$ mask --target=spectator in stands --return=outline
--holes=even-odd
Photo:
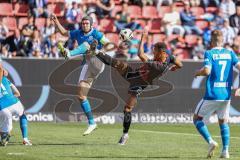
[[[236,7],[234,2],[232,1],[234,0],[222,0],[221,4],[220,5],[220,9],[222,10],[224,18],[230,18],[228,17],[236,13]]]
[[[153,41],[152,43],[153,39],[152,35],[148,35],[147,40],[144,44],[143,48],[144,46],[144,53],[151,54],[152,54]]]
[[[5,41],[3,41],[3,45],[9,45],[9,51],[12,55],[13,56],[25,56],[23,50],[23,46],[22,46],[24,39],[23,41],[23,36],[21,36],[20,32],[17,28],[14,32],[14,34],[8,37],[7,37]]]
[[[48,17],[47,2],[47,0],[29,0],[29,2],[28,2],[31,12],[34,16],[34,17],[38,17],[42,16],[46,18]]]
[[[110,16],[111,12],[115,6],[115,4],[114,0],[96,0],[96,15],[100,18],[101,18],[105,17]]]
[[[139,34],[141,33],[139,33],[135,31],[133,34],[134,34],[134,36],[132,40],[131,41],[131,42],[128,52],[130,56],[130,58],[135,58],[136,57],[138,53],[138,49],[139,47],[140,41],[138,37],[142,36]]]
[[[30,52],[31,48],[31,43],[32,45],[31,41],[32,35],[33,37],[34,30],[38,29],[37,28],[34,23],[34,17],[31,15],[29,15],[28,19],[28,23],[22,27],[22,29],[21,33],[23,37],[22,46],[21,44],[22,48],[22,53],[24,56],[28,56],[31,51]]]
[[[238,37],[235,37],[233,41],[233,43],[232,48],[237,55],[240,56],[240,45]]]
[[[194,32],[198,34],[199,35],[201,35],[202,34],[202,30],[198,28],[195,24],[195,20],[196,18],[192,13],[190,9],[190,4],[187,2],[185,2],[184,9],[180,14],[182,24],[185,30],[185,33],[188,34],[193,34]]]
[[[56,46],[57,44],[56,34],[54,33],[52,34],[51,34],[47,40],[47,41],[44,42],[44,49],[43,47],[44,51],[44,55],[45,54],[49,55],[51,51],[51,46]]]
[[[152,6],[154,2],[154,0],[142,0],[142,5],[143,7],[148,5]]]
[[[43,54],[42,55],[41,48],[41,39],[39,33],[40,32],[36,29],[37,30],[34,30],[31,42],[31,56],[39,58],[41,58]]]
[[[204,47],[202,38],[199,36],[197,39],[197,43],[193,48],[191,54],[192,54],[192,58],[195,60],[202,59],[204,58],[204,55],[205,47]]]
[[[24,37],[31,37],[32,36],[35,29],[37,29],[37,28],[34,23],[34,17],[31,15],[29,15],[28,18],[28,23],[23,26],[22,29],[22,33]]]
[[[133,21],[132,20],[128,12],[128,5],[129,4],[125,3],[121,6],[123,7],[121,11],[116,14],[114,23],[116,27],[118,32],[123,29],[126,28],[130,28],[132,30],[141,29],[141,25]]]
[[[171,47],[168,49],[172,50],[173,53],[175,53],[175,51],[179,48],[185,48],[186,46],[186,45],[185,41],[183,37],[177,36],[179,37],[174,38],[167,43],[169,43],[169,47]]]
[[[206,8],[210,6],[219,7],[220,3],[220,1],[218,0],[201,0],[200,2],[200,6],[202,6],[206,12]]]
[[[189,0],[190,6],[193,7],[198,7],[199,6],[201,1],[199,0]]]
[[[133,5],[141,6],[142,8],[143,5],[142,0],[129,0],[129,2],[127,2],[128,4]]]
[[[163,6],[169,6],[173,4],[173,0],[157,0],[157,6],[160,6],[158,7]]]
[[[91,9],[87,11],[87,15],[91,17],[93,20],[93,26],[94,28],[98,28],[98,30],[100,26],[98,24],[98,20],[95,10],[96,9],[90,8]]]
[[[207,22],[209,23],[208,27],[204,29],[203,34],[203,42],[207,49],[209,46],[210,48],[209,44],[210,46],[211,36],[211,32],[216,29],[214,21],[209,21],[211,22]]]
[[[238,3],[237,1],[236,8],[236,14],[235,14],[231,16],[230,17],[230,26],[234,28],[236,34],[240,35],[240,0]]]
[[[173,1],[174,0],[156,0],[157,5],[157,9],[159,13],[161,11],[161,7],[162,5],[167,6],[172,5]]]
[[[234,30],[231,26],[230,27],[229,20],[227,19],[224,20],[224,25],[222,29],[221,30],[223,34],[223,40],[224,44],[227,43],[229,43],[231,45],[233,44],[233,40],[235,36],[236,37]]]
[[[54,34],[56,29],[55,26],[52,22],[50,18],[47,18],[46,21],[45,25],[41,30],[41,34],[44,41],[48,41],[47,40],[49,37],[51,34],[52,36],[53,32]]]
[[[72,3],[72,7],[67,9],[66,16],[67,24],[68,22],[68,27],[70,30],[79,29],[79,23],[81,19],[82,13],[80,13],[78,6],[78,5],[74,0]]]
[[[51,58],[59,58],[60,57],[59,54],[57,47],[57,45],[51,45],[51,49],[49,54],[48,57]]]
[[[162,21],[164,25],[165,31],[167,35],[168,36],[174,33],[175,32],[179,33],[182,37],[184,36],[184,32],[185,32],[183,27],[181,25],[180,15],[178,11],[177,12],[176,7],[173,3],[170,7],[171,7],[171,12],[169,13],[165,13]]]
[[[78,3],[82,3],[84,1],[82,0],[65,0],[65,3],[70,5],[74,2]]]
[[[216,29],[221,29],[223,26],[224,22],[223,13],[221,9],[218,9],[214,15],[214,17],[212,21],[214,22],[215,28]]]
[[[9,32],[9,31],[6,25],[5,26],[1,20],[0,23],[0,43],[4,41],[6,39]]]

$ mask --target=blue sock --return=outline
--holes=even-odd
[[[87,45],[90,46],[88,44],[84,43],[83,43],[80,45],[75,49],[70,51],[70,56],[73,56],[85,54],[88,49]]]
[[[24,138],[28,138],[28,122],[27,118],[25,114],[23,114],[20,118],[20,126],[22,134],[23,139]]]
[[[222,138],[223,150],[228,150],[229,145],[230,133],[229,125],[226,123],[222,124],[220,124],[221,136]]]
[[[209,143],[212,139],[207,127],[202,120],[196,120],[198,121],[194,121],[194,124],[199,132],[205,140]]]
[[[91,109],[91,107],[89,102],[86,98],[86,100],[82,101],[81,106],[83,110],[87,117],[88,121],[88,122],[90,125],[95,124],[95,123]]]

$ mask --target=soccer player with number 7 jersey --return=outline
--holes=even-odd
[[[209,118],[213,113],[217,114],[218,118],[222,141],[222,150],[220,158],[229,158],[229,146],[230,132],[228,124],[229,112],[230,103],[231,95],[231,91],[233,72],[233,66],[236,66],[240,71],[240,64],[236,55],[233,51],[223,48],[223,37],[222,32],[218,30],[214,30],[211,34],[211,49],[206,51],[204,57],[204,67],[196,72],[195,76],[207,76],[206,86],[206,90],[204,98],[199,102],[196,108],[193,119],[196,128],[209,145],[207,157],[212,158],[214,150],[218,147],[218,143],[214,141],[209,132],[208,129],[203,120]]]

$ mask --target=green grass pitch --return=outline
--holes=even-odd
[[[206,159],[207,149],[208,147],[206,143],[198,134],[193,125],[189,124],[182,125],[176,124],[132,124],[130,131],[130,138],[127,145],[123,146],[116,145],[121,135],[122,128],[121,124],[109,125],[99,125],[98,129],[91,135],[83,137],[82,134],[87,125],[76,123],[29,123],[29,136],[33,143],[33,146],[24,146],[21,144],[22,140],[18,123],[14,123],[13,135],[8,146],[0,148],[0,160],[76,160],[105,159],[109,160],[122,159],[149,160],[147,159],[183,160],[190,159],[195,160]],[[231,125],[231,134],[230,159],[240,160],[240,125]],[[219,136],[219,129],[217,124],[213,125],[210,125],[209,128],[214,138],[220,145],[220,146],[217,150],[213,159],[219,159],[221,147],[221,140]]]

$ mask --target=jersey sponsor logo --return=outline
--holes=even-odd
[[[228,82],[214,82],[214,87],[219,88],[224,87],[228,87]]]
[[[230,54],[213,54],[213,60],[226,59],[232,60],[230,59],[232,59]]]

